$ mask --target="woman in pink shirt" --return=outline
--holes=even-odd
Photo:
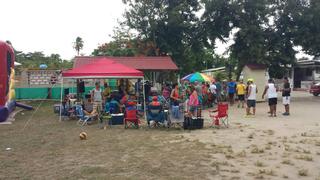
[[[195,116],[195,112],[197,108],[198,104],[199,106],[199,101],[197,92],[193,86],[191,88],[191,92],[192,92],[189,98],[188,104],[189,108],[189,115]]]

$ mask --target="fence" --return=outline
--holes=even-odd
[[[40,88],[15,88],[16,98],[17,99],[24,99],[28,100],[33,99],[48,99],[59,100],[61,97],[61,89],[60,87],[46,88],[42,87]],[[72,93],[76,93],[76,87],[67,87],[65,88],[69,88],[69,92]],[[88,92],[94,88],[92,87],[85,87],[85,93],[90,93]],[[50,91],[51,89],[51,95],[50,97],[48,96]]]
[[[21,87],[15,88],[16,99],[18,100],[21,99],[27,100],[38,99],[48,99],[59,100],[61,97],[61,88],[59,83],[57,86],[58,87],[51,87],[53,88],[47,87]],[[117,88],[117,81],[113,79],[110,79],[108,83],[109,83],[109,85],[112,90],[116,90]],[[68,86],[63,88],[69,88],[69,92],[72,93],[76,93],[78,88],[67,85]],[[85,89],[85,94],[89,93],[94,87],[92,86],[86,86]],[[50,97],[47,95],[51,94],[50,96]],[[91,85],[93,84],[95,83],[91,83]],[[104,88],[102,87],[101,87],[102,89]]]

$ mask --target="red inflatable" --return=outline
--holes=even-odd
[[[2,122],[6,120],[11,112],[14,110],[15,106],[14,92],[9,92],[13,90],[11,89],[10,91],[10,83],[15,83],[10,81],[14,75],[14,74],[11,73],[15,71],[13,70],[14,66],[14,60],[15,62],[14,52],[13,48],[8,44],[2,41],[0,41],[0,122]]]

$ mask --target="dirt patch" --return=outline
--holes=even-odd
[[[150,129],[146,128],[126,130],[122,127],[116,127],[100,130],[96,124],[81,128],[77,126],[75,120],[59,122],[57,117],[52,111],[53,102],[45,102],[31,120],[29,118],[33,112],[24,111],[16,115],[16,120],[12,125],[0,126],[0,179],[136,179],[301,179],[319,179],[320,159],[320,148],[319,134],[320,130],[319,119],[316,113],[320,106],[320,98],[303,95],[304,96],[292,98],[291,117],[283,117],[279,114],[277,118],[267,118],[267,104],[258,104],[256,118],[244,118],[243,110],[232,106],[229,113],[231,125],[229,128],[222,128],[218,129],[206,128],[202,130],[186,131],[179,129]],[[79,141],[79,134],[82,130],[88,133],[88,140]],[[211,122],[206,110],[204,110],[206,127]],[[280,104],[278,110],[282,110]]]

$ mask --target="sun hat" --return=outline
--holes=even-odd
[[[250,78],[246,80],[249,82],[254,82],[254,79]]]

